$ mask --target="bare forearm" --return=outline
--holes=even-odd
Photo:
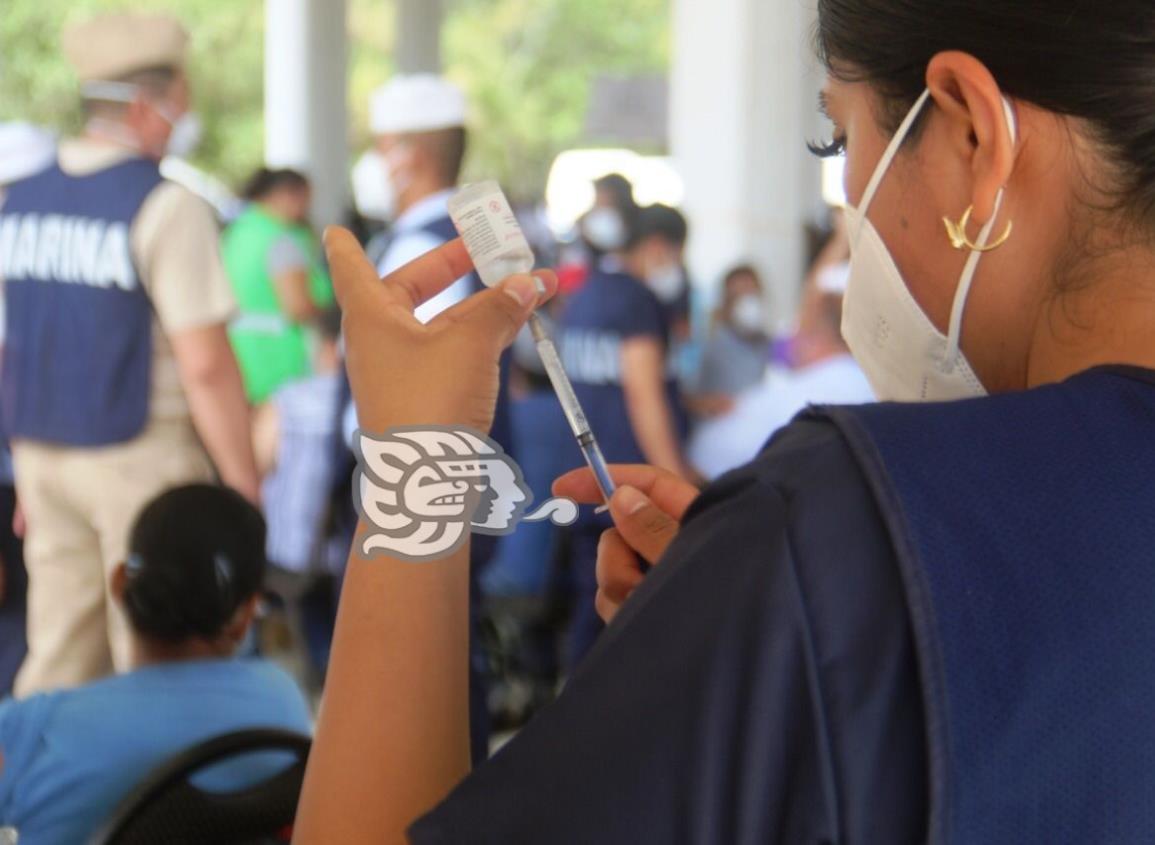
[[[220,363],[210,370],[185,379],[184,385],[194,425],[224,483],[255,501],[259,493],[259,483],[251,437],[250,412],[245,396],[240,373],[234,361],[230,359]]]
[[[309,280],[307,270],[295,269],[279,274],[274,280],[274,285],[282,311],[293,322],[304,323],[316,317],[320,312],[309,291]]]
[[[665,384],[665,347],[650,337],[628,340],[622,345],[621,358],[622,385],[629,421],[647,463],[684,476],[686,468],[682,458]]]
[[[295,843],[402,843],[408,826],[443,798],[469,770],[468,659],[468,545],[446,560],[415,564],[384,557],[364,560],[354,550],[345,579],[324,698],[297,819]]]
[[[636,401],[627,401],[627,407],[631,424],[646,461],[650,464],[678,474],[684,474],[684,466],[674,429],[673,419],[667,404],[664,400],[643,399]]]

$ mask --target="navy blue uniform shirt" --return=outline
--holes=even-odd
[[[627,274],[599,268],[594,271],[579,291],[565,304],[557,337],[563,362],[592,429],[607,460],[612,463],[639,463],[645,460],[630,423],[622,382],[621,347],[625,341],[642,338],[652,339],[668,350],[669,340],[668,323],[659,300],[645,285]],[[667,376],[666,387],[672,410],[677,406],[676,382]],[[575,446],[573,465],[581,465],[581,457]]]
[[[812,409],[776,436],[757,460],[714,483],[692,506],[676,539],[574,675],[560,699],[410,831],[415,843],[908,843],[1149,843],[1155,841],[1155,723],[1150,712],[1155,685],[1155,373],[1131,368],[1099,368],[1035,390],[955,403]]]
[[[444,803],[410,830],[414,843],[581,843],[691,843],[918,842],[926,831],[924,728],[912,637],[891,544],[868,486],[842,435],[831,423],[809,419],[787,427],[758,459],[711,486],[691,507],[678,538],[576,671],[559,700],[536,716],[511,743],[463,782]]]

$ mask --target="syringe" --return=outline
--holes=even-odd
[[[534,265],[534,255],[499,185],[493,180],[463,187],[448,202],[449,214],[463,241],[479,276],[485,285],[493,286],[514,273],[529,273]],[[568,422],[586,461],[593,473],[598,486],[607,504],[615,489],[603,456],[553,342],[541,318],[535,313],[529,318],[529,326],[539,354]]]
[[[614,493],[615,487],[604,458],[553,342],[542,320],[535,312],[529,319],[529,325],[540,358],[562,407],[564,413],[586,462],[590,468],[606,504]],[[604,506],[598,509],[599,513],[605,510]]]

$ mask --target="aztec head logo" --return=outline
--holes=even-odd
[[[494,535],[510,533],[522,519],[529,521],[548,519],[559,525],[571,524],[577,517],[577,505],[568,499],[550,499],[530,515],[524,513],[534,499],[518,466],[497,443],[479,433],[464,429],[424,427],[393,430],[378,438],[359,431],[355,438],[358,468],[354,481],[354,499],[370,529],[357,539],[362,555],[383,552],[406,560],[421,561],[445,557],[461,545],[470,531]]]

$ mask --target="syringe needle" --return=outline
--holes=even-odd
[[[604,512],[615,488],[603,455],[591,430],[587,419],[546,327],[535,312],[528,321],[540,357],[560,402],[566,418],[607,505],[603,505],[597,512]]]

